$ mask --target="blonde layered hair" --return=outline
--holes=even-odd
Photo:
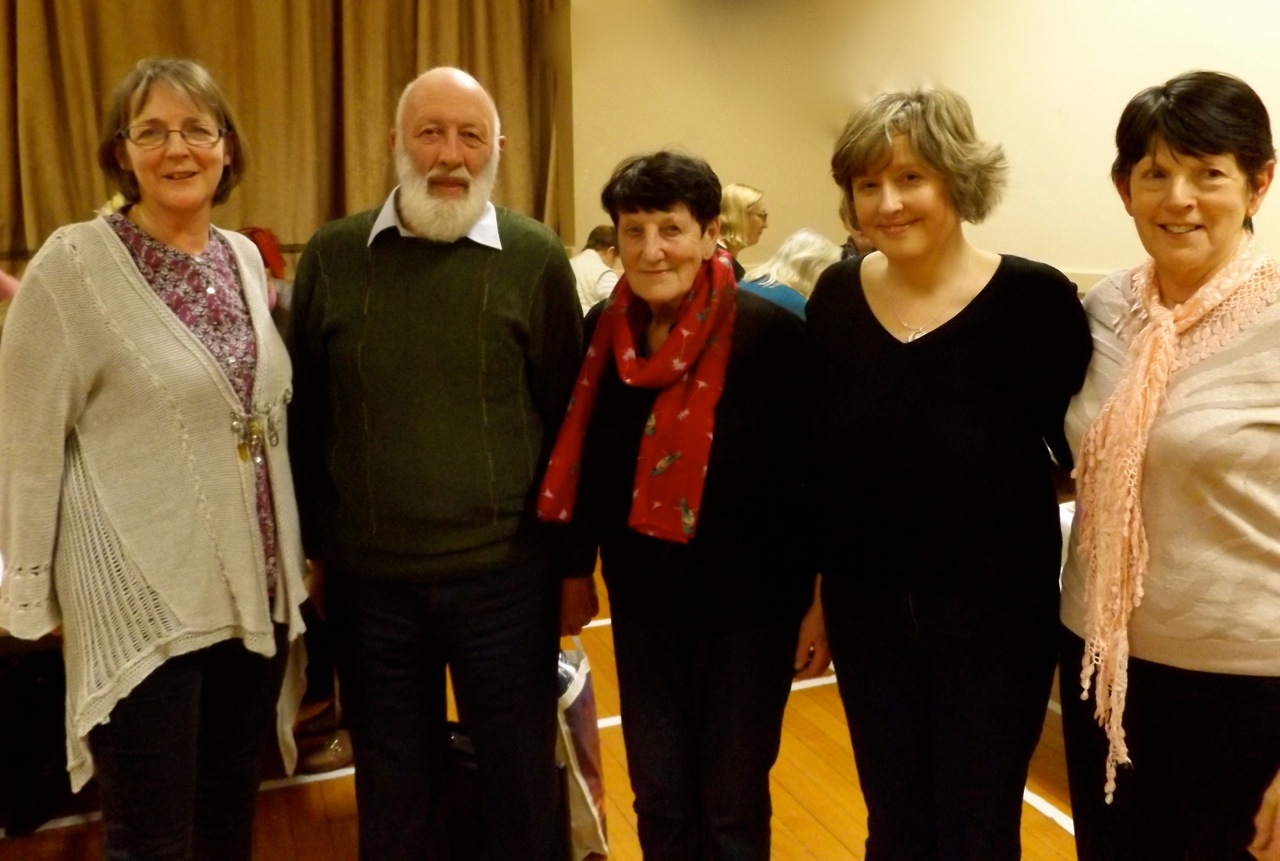
[[[977,137],[969,105],[959,94],[939,88],[885,93],[876,97],[851,115],[836,143],[831,162],[832,176],[842,193],[849,211],[853,212],[851,189],[855,178],[870,172],[888,157],[895,136],[904,135],[922,163],[944,177],[951,202],[962,219],[975,224],[980,223],[994,210],[1004,191],[1008,167],[1002,147],[984,142]]]
[[[749,185],[735,183],[724,187],[721,196],[720,217],[721,241],[734,254],[748,245],[747,236],[748,208],[763,199],[763,192]]]

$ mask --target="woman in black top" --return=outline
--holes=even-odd
[[[663,151],[625,160],[615,171],[601,197],[615,224],[624,276],[607,302],[592,309],[584,322],[590,346],[544,482],[538,514],[549,521],[569,522],[571,558],[565,589],[565,615],[569,629],[589,618],[597,548],[610,597],[623,726],[641,844],[646,859],[768,859],[770,847],[769,771],[778,754],[783,713],[792,678],[819,675],[828,664],[820,607],[816,606],[802,485],[808,363],[803,329],[797,317],[766,300],[737,290],[727,254],[717,248],[720,183],[705,161]]]
[[[823,597],[832,648],[869,815],[866,859],[1018,859],[1021,800],[1029,760],[1039,737],[1054,667],[1060,537],[1050,453],[1064,466],[1070,459],[1062,435],[1063,410],[1083,379],[1092,344],[1073,284],[1050,266],[974,248],[965,239],[961,222],[980,222],[997,202],[1007,168],[1002,150],[977,140],[967,104],[955,93],[939,90],[881,95],[851,117],[835,149],[832,173],[877,252],[828,268],[808,305],[808,326],[816,371],[815,449]]]

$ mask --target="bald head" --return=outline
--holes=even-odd
[[[493,137],[500,138],[500,119],[493,99],[474,77],[463,70],[451,67],[437,67],[425,72],[405,87],[398,103],[395,121],[396,130],[400,130],[403,126],[407,110],[438,99],[453,100],[472,100],[483,107],[487,113]]]
[[[396,123],[390,135],[400,189],[396,203],[402,220],[417,235],[440,241],[451,241],[465,234],[480,218],[494,188],[500,153],[505,142],[500,133],[498,117],[493,100],[472,76],[458,69],[443,67],[429,70],[405,88],[398,107]]]

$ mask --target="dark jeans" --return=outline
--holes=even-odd
[[[166,661],[113,708],[107,722],[91,729],[89,742],[101,791],[107,861],[249,861],[259,773],[267,738],[275,738],[273,719],[287,658],[286,629],[276,626],[277,656],[271,660],[246,650],[239,640],[230,640]]]
[[[1232,675],[1184,670],[1131,657],[1128,666],[1129,683],[1123,723],[1132,766],[1119,766],[1113,804],[1105,805],[1103,789],[1108,746],[1105,734],[1093,718],[1095,700],[1081,701],[1079,678],[1084,645],[1081,639],[1062,627],[1062,708],[1069,781],[1078,855],[1081,861],[1174,861],[1249,861],[1246,847],[1254,835],[1253,821],[1263,794],[1280,765],[1280,678]]]
[[[621,702],[622,725],[641,844],[646,861],[768,861],[770,855],[770,772],[779,752],[783,714],[791,683],[799,619],[725,631],[655,626],[627,618],[614,607],[612,624]]]
[[[986,607],[981,600],[898,592],[852,594],[826,578],[823,597],[829,639],[868,814],[867,861],[923,861],[927,859],[994,861],[1019,858],[1022,797],[1029,763],[1043,726],[1055,662],[1055,612],[1052,601],[1024,609]]]
[[[419,584],[354,577],[334,572],[328,604],[335,629],[343,703],[353,738],[360,826],[360,857],[366,861],[408,861],[444,857],[442,817],[447,744],[445,671],[448,666],[461,722],[475,746],[480,804],[477,812],[485,845],[469,848],[467,858],[563,861],[565,827],[554,755],[556,734],[558,587],[540,562],[438,584]]]

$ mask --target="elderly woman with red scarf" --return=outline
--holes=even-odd
[[[771,811],[768,776],[779,749],[783,712],[793,678],[819,675],[829,663],[801,502],[803,469],[794,441],[803,435],[807,370],[805,336],[798,319],[774,304],[737,290],[729,258],[717,248],[720,182],[705,161],[677,153],[661,152],[623,160],[602,192],[602,203],[614,221],[624,273],[610,300],[592,310],[584,322],[589,345],[574,397],[549,464],[538,512],[545,520],[568,523],[570,564],[564,590],[567,628],[579,627],[592,613],[592,578],[598,550],[610,597],[624,736],[642,849],[647,859],[702,858],[769,859]]]

